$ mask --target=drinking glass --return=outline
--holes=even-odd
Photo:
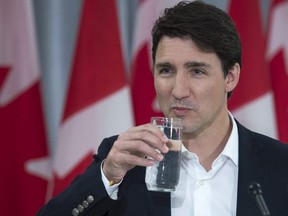
[[[180,170],[181,153],[182,143],[182,128],[183,130],[182,120],[177,118],[157,117],[151,117],[151,123],[156,126],[163,131],[169,140],[166,144],[169,149],[167,153],[163,154],[164,157],[162,161],[158,162],[151,166],[146,167],[146,173],[145,180],[148,190],[155,191],[170,192],[174,191],[179,182]]]

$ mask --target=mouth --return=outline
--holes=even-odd
[[[178,117],[182,117],[186,115],[188,115],[186,114],[192,110],[192,109],[187,107],[173,106],[171,108],[172,112],[173,110],[174,115]]]

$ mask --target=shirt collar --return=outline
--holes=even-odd
[[[221,154],[219,155],[224,155],[230,158],[237,167],[238,167],[239,148],[238,129],[236,122],[232,114],[229,112],[230,121],[232,122],[232,130],[228,140]]]

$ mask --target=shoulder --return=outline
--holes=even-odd
[[[287,160],[288,158],[288,144],[286,144],[278,140],[267,136],[256,132],[251,132],[253,135],[257,140],[257,141],[263,145],[263,147],[268,148],[266,149],[272,152],[270,153],[277,152],[281,153],[286,154]]]
[[[288,144],[286,144],[276,139],[260,133],[251,130],[245,127],[236,120],[238,128],[239,139],[241,144],[243,143],[247,143],[255,149],[265,149],[265,150],[270,152],[270,154],[276,153],[281,154],[285,154],[288,160]]]

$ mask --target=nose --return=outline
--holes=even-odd
[[[172,95],[175,99],[180,100],[189,96],[190,94],[189,78],[189,77],[185,75],[187,73],[177,73],[177,74],[174,78],[173,88],[172,91]]]

